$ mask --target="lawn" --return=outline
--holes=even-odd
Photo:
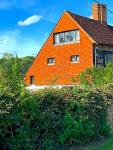
[[[111,134],[105,141],[100,144],[97,145],[92,147],[92,145],[89,149],[88,147],[88,150],[113,150],[113,134]]]

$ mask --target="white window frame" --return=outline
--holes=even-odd
[[[76,29],[78,30],[72,30],[58,33],[54,33],[53,37],[54,39],[54,45],[58,45],[67,44],[80,43],[80,30]],[[73,39],[76,39],[72,41],[68,41],[68,39],[66,43],[66,34],[68,33],[70,37],[69,38],[71,37],[71,32],[75,32],[75,38],[73,35]],[[60,35],[63,34],[64,34],[64,42],[60,42]],[[56,41],[57,41],[57,42],[56,43]]]

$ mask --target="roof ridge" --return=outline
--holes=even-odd
[[[81,16],[77,14],[75,14],[69,11],[67,11],[68,14],[76,21],[77,21],[80,26],[87,32],[89,36],[93,38],[97,43],[102,44],[108,44],[113,45],[113,26],[109,25],[110,24],[101,23],[101,22],[87,17]]]
[[[100,21],[92,19],[93,18],[90,18],[76,14],[70,11],[66,10],[68,13],[82,18],[84,19],[88,19],[86,20],[94,22],[101,24],[99,23],[103,24],[105,23],[101,23]],[[113,27],[112,25],[106,24],[104,25],[107,25]]]

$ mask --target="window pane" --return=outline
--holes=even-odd
[[[50,64],[55,64],[55,58],[48,58],[47,63]]]
[[[79,55],[76,56],[76,61],[79,61],[80,59]]]
[[[70,42],[75,42],[75,31],[70,31]]]
[[[80,35],[79,30],[76,30],[75,33],[75,41],[80,41]]]
[[[70,40],[70,33],[69,32],[65,32],[65,41],[67,44]]]
[[[96,53],[96,62],[97,66],[104,66],[104,54],[102,53]]]
[[[60,43],[65,43],[65,40],[64,33],[61,33],[59,34],[60,38],[59,36],[60,40],[59,39]]]
[[[72,58],[72,62],[75,62],[76,61],[76,57],[74,55]]]
[[[112,54],[105,54],[105,63],[107,64],[112,62]]]
[[[55,44],[58,44],[59,42],[59,34],[55,34]]]
[[[78,62],[80,59],[79,55],[74,55],[70,57],[70,61],[73,62]]]

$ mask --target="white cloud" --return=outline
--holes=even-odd
[[[37,42],[31,38],[23,36],[21,32],[17,30],[13,30],[15,31],[10,31],[0,32],[0,54],[7,53],[16,54],[20,56],[32,55],[36,55],[41,46],[40,43]]]
[[[17,24],[20,26],[30,26],[28,25],[33,24],[39,22],[42,17],[43,16],[34,15],[30,17],[29,17],[23,21],[19,21]]]

